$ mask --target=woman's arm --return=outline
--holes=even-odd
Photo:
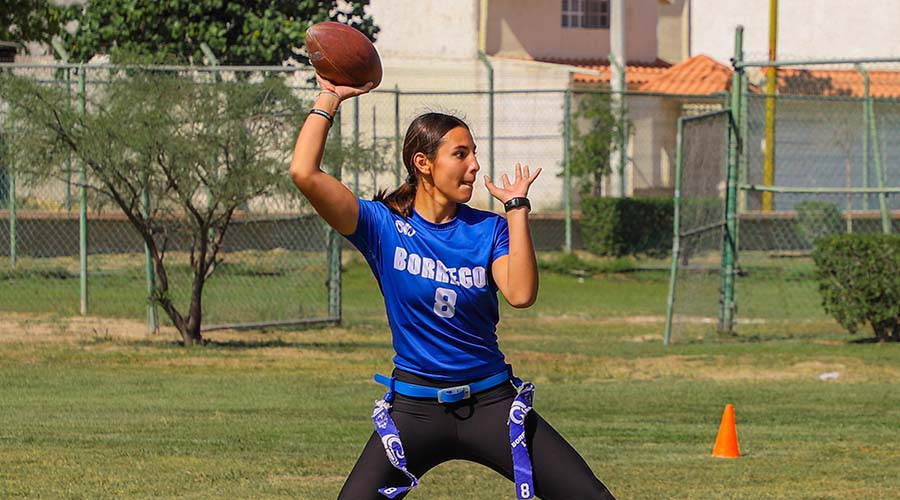
[[[507,214],[507,221],[509,229],[509,254],[494,260],[491,270],[493,277],[503,295],[511,306],[519,308],[529,307],[536,301],[538,290],[538,273],[536,259],[528,223],[528,210],[525,206],[511,209]],[[528,166],[524,166],[524,175],[521,165],[517,163],[514,182],[510,183],[506,174],[503,175],[503,189],[495,185],[485,176],[485,183],[490,193],[502,203],[516,197],[527,197],[528,189],[541,172],[539,167],[531,176]]]
[[[295,184],[327,223],[343,234],[352,234],[356,229],[359,208],[356,196],[338,180],[320,169],[328,131],[332,124],[325,116],[310,113],[301,129],[296,142],[290,167],[290,175]],[[371,88],[371,83],[359,88],[336,86],[316,75],[322,90],[313,107],[325,112],[334,117],[341,102],[345,99],[363,94]]]

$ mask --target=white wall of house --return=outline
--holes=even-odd
[[[778,5],[778,29],[777,54],[780,59],[822,59],[900,56],[900,32],[897,28],[900,17],[900,2],[877,0],[847,0],[782,1]],[[746,59],[766,60],[768,52],[768,24],[769,0],[690,0],[690,55],[706,54],[723,63],[733,56],[735,26],[744,25],[744,50]]]
[[[422,112],[433,111],[449,112],[465,119],[475,135],[482,174],[488,174],[490,166],[489,78],[487,66],[478,58],[479,0],[456,0],[451,3],[438,0],[373,0],[368,10],[381,29],[376,44],[383,61],[384,79],[379,91],[360,99],[360,136],[370,141],[374,108],[378,137],[393,136],[395,118],[393,89],[400,89],[399,121],[401,138],[413,118]],[[555,174],[561,172],[562,150],[563,91],[570,85],[570,67],[530,61],[488,57],[494,73],[495,105],[494,153],[495,181],[505,172],[512,173],[516,161],[546,170],[531,192],[535,210],[558,209],[562,206],[562,179]],[[361,179],[360,184],[368,190],[390,188],[396,184],[396,175],[391,171],[378,176],[373,187],[371,177]],[[472,201],[473,206],[485,208],[489,205],[489,195],[484,187],[478,187]],[[344,134],[352,132],[352,106],[347,106],[343,113]],[[516,90],[552,90],[548,93],[523,93]],[[541,8],[532,13],[537,20],[545,17]],[[557,11],[552,24],[558,28],[560,15]],[[454,94],[441,92],[467,92]]]
[[[681,105],[678,101],[657,96],[630,96],[627,102],[629,117],[633,130],[631,151],[629,160],[635,168],[631,169],[630,181],[627,185],[629,194],[661,194],[672,188],[670,168],[674,167],[675,145],[675,132],[678,118],[681,114]]]
[[[672,64],[676,64],[688,58],[689,34],[689,21],[688,10],[689,0],[659,0],[657,27],[657,57]]]
[[[495,103],[494,180],[513,169],[516,161],[545,169],[540,180],[532,188],[531,196],[536,210],[561,210],[564,198],[562,172],[563,150],[563,91],[571,85],[571,67],[528,61],[532,58],[603,59],[610,53],[609,29],[565,29],[561,27],[561,0],[488,0],[486,49],[494,72]],[[376,44],[384,62],[384,79],[380,91],[360,99],[360,135],[370,141],[374,108],[378,137],[392,137],[396,116],[391,89],[401,90],[399,109],[400,136],[404,134],[409,122],[419,113],[433,110],[450,112],[465,118],[476,138],[483,175],[488,173],[490,165],[489,120],[489,99],[487,94],[441,94],[436,92],[488,91],[488,70],[478,56],[480,0],[373,0],[368,10],[381,29]],[[673,164],[675,125],[680,108],[660,98],[642,98],[628,105],[635,128],[628,167],[629,193],[636,188],[639,192],[671,186],[667,167]],[[661,4],[659,0],[628,0],[626,54],[630,61],[655,61],[658,49],[657,18],[666,7],[672,19],[665,31],[670,39],[678,36],[682,20],[678,16],[684,0]],[[392,169],[372,181],[370,176],[360,180],[363,192],[394,187],[397,179]],[[471,204],[486,209],[490,197],[485,188],[477,188]],[[350,130],[348,106],[342,114],[345,133]],[[548,92],[515,93],[519,90],[543,90]],[[673,58],[682,49],[672,47]]]
[[[424,58],[424,62],[437,59],[469,59],[477,57],[478,43],[479,12],[480,6],[478,0],[454,0],[449,2],[445,0],[372,0],[367,9],[381,30],[377,36],[376,44],[383,59],[390,61],[395,60],[412,60]]]

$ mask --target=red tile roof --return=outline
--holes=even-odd
[[[574,78],[577,83],[609,83],[611,75],[610,64],[608,60],[566,59],[542,59],[541,62],[546,62],[576,66],[600,73],[600,75],[575,73]],[[642,85],[655,78],[667,70],[672,65],[659,59],[651,63],[633,62],[626,64],[626,89],[631,90],[636,90]]]
[[[705,95],[728,91],[731,86],[732,68],[720,63],[709,57],[701,54],[693,57],[671,67],[657,77],[649,81],[640,87],[640,91],[674,94],[697,95]]]
[[[785,68],[780,68],[777,73],[778,85],[778,92],[782,94],[795,95],[834,96],[861,97],[865,95],[864,79],[862,74],[856,70],[842,70],[826,69],[816,70]],[[868,72],[870,81],[869,96],[879,98],[900,97],[900,71],[872,70]]]
[[[626,84],[628,90],[669,94],[694,95],[707,95],[731,91],[732,68],[709,57],[701,54],[674,65],[658,60],[652,63],[630,63],[626,65]],[[778,68],[778,93],[785,95],[802,95],[864,97],[864,81],[860,72],[854,70]],[[608,83],[611,75],[609,62],[605,60],[543,59],[542,62],[566,64],[600,72],[600,74],[574,74],[575,83]],[[870,96],[878,98],[900,98],[900,71],[870,70]],[[758,86],[750,84],[750,92],[764,92],[764,85]]]

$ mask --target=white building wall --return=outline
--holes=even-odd
[[[490,162],[489,79],[487,67],[478,57],[478,20],[480,4],[478,0],[454,0],[452,4],[438,0],[373,0],[368,10],[381,28],[376,44],[383,61],[384,77],[379,90],[359,99],[359,125],[361,142],[371,141],[372,117],[374,108],[378,138],[393,137],[396,117],[393,89],[400,89],[399,121],[401,141],[410,122],[415,116],[428,111],[447,112],[461,117],[469,124],[475,137],[483,176],[489,174]],[[495,105],[494,180],[498,182],[503,173],[513,173],[516,162],[545,169],[541,179],[532,187],[531,196],[534,208],[558,210],[562,205],[562,180],[559,176],[563,153],[562,130],[564,90],[569,86],[570,68],[558,65],[489,57],[494,73]],[[374,187],[370,176],[361,177],[360,184],[362,192],[395,187],[397,178],[393,171],[379,175]],[[480,180],[472,201],[473,207],[488,208],[490,196]],[[345,105],[342,115],[343,134],[351,134],[353,129],[352,106]],[[509,91],[542,90],[554,91],[546,93],[518,93]]]
[[[822,59],[900,56],[900,2],[879,0],[843,0],[787,1],[779,1],[777,51],[778,59]],[[768,52],[768,24],[769,0],[690,0],[690,55],[706,54],[721,62],[727,62],[733,55],[735,26],[744,25],[744,47],[745,59],[766,60]]]
[[[377,36],[376,46],[384,60],[406,60],[424,58],[425,62],[436,59],[472,59],[477,57],[479,5],[479,0],[372,0],[367,10],[381,30]]]

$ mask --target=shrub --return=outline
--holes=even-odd
[[[808,246],[813,246],[819,238],[844,233],[844,222],[839,209],[833,203],[811,200],[798,203],[795,208],[797,212],[796,226],[798,234]]]
[[[866,235],[852,234],[826,237],[819,240],[813,254],[819,286],[825,310],[850,332],[855,333],[860,325],[871,324],[876,337],[881,343],[889,340],[900,341],[900,235],[888,235],[876,234]]]
[[[586,198],[582,202],[582,237],[590,251],[598,255],[617,256],[644,254],[655,257],[661,257],[667,255],[671,248],[673,216],[673,199],[664,197],[622,198],[596,198]]]

